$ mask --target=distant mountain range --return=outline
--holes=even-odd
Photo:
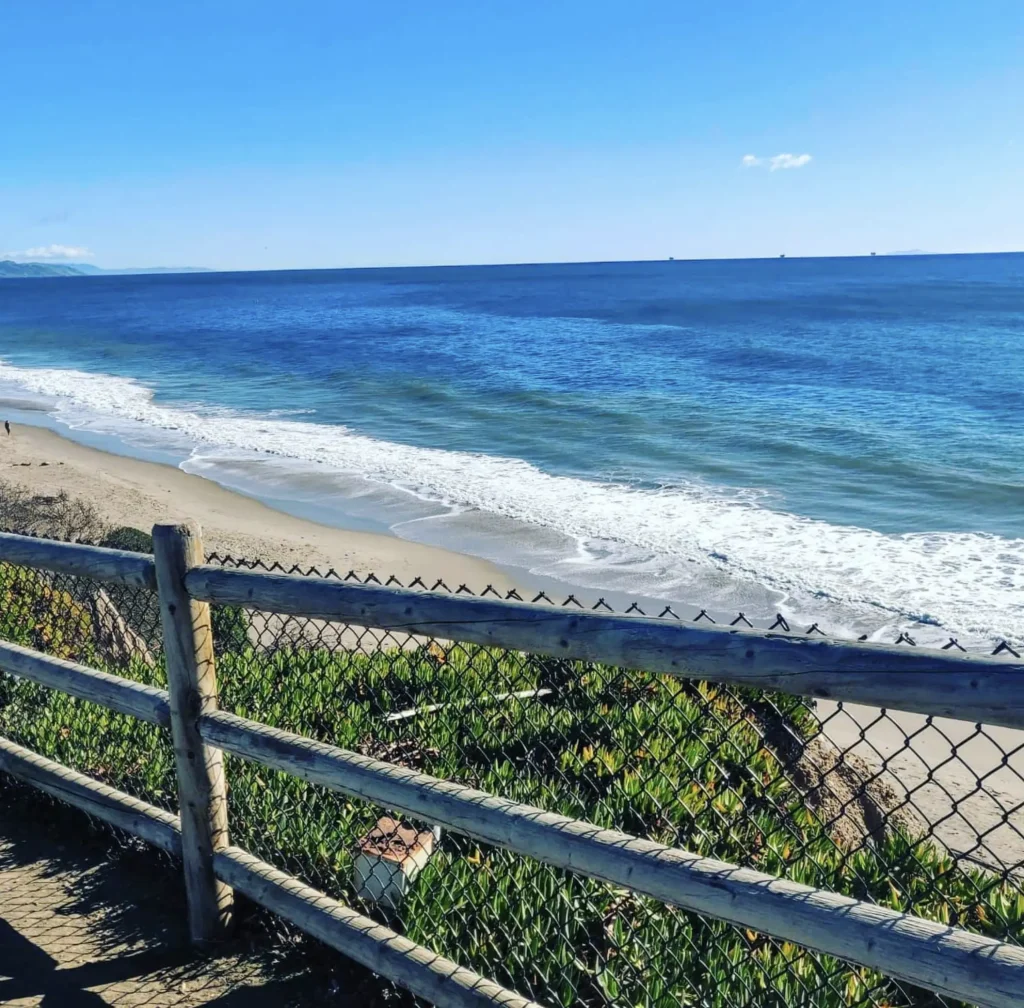
[[[8,260],[0,260],[0,278],[18,278],[70,276],[117,275],[208,272],[212,271],[201,267],[166,267],[103,269],[90,264],[78,263],[59,264],[47,263],[21,263]]]
[[[43,264],[31,263],[19,263],[8,260],[0,260],[0,278],[46,277],[84,275],[80,270],[68,265]]]

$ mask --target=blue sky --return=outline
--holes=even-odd
[[[97,265],[201,265],[225,269],[523,261],[857,254],[915,248],[936,252],[1024,249],[1024,3],[987,0],[688,3],[555,0],[395,2],[152,3],[37,0],[5,6],[0,33],[0,253],[79,258],[85,249]]]

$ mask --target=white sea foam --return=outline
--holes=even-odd
[[[549,474],[522,460],[410,446],[367,437],[346,428],[272,416],[258,417],[220,409],[180,408],[156,404],[149,388],[127,379],[68,370],[18,368],[0,362],[0,380],[51,400],[56,417],[69,425],[131,436],[146,432],[194,454],[197,469],[216,473],[211,458],[293,460],[308,472],[312,466],[394,488],[435,505],[423,513],[437,515],[439,502],[452,514],[494,519],[496,528],[535,528],[568,545],[560,557],[548,545],[546,573],[572,572],[593,584],[622,585],[661,598],[683,598],[698,589],[715,592],[732,605],[737,584],[762,586],[793,611],[819,618],[830,612],[843,614],[832,622],[856,629],[903,626],[915,622],[969,639],[1024,638],[1024,540],[971,533],[919,533],[892,535],[817,521],[767,507],[755,494],[737,495],[685,484],[653,490]],[[543,567],[535,553],[527,562]],[[398,532],[419,537],[411,527]]]

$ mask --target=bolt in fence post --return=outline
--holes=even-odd
[[[204,563],[200,526],[193,522],[178,524],[156,524],[152,531],[157,584],[163,632],[182,835],[182,851],[190,936],[195,945],[208,945],[226,937],[232,923],[233,891],[214,877],[213,854],[228,845],[226,786],[221,751],[205,744],[198,731],[197,718],[218,708],[210,606],[190,598],[183,583],[188,568]]]

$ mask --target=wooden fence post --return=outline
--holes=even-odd
[[[170,700],[170,719],[176,766],[182,838],[182,854],[191,941],[198,945],[208,945],[226,937],[232,923],[233,891],[214,877],[213,854],[228,845],[226,786],[221,751],[206,744],[198,733],[197,719],[218,707],[212,630],[209,604],[190,599],[183,582],[188,568],[204,563],[200,526],[193,522],[179,524],[158,524],[153,527],[153,544]]]

